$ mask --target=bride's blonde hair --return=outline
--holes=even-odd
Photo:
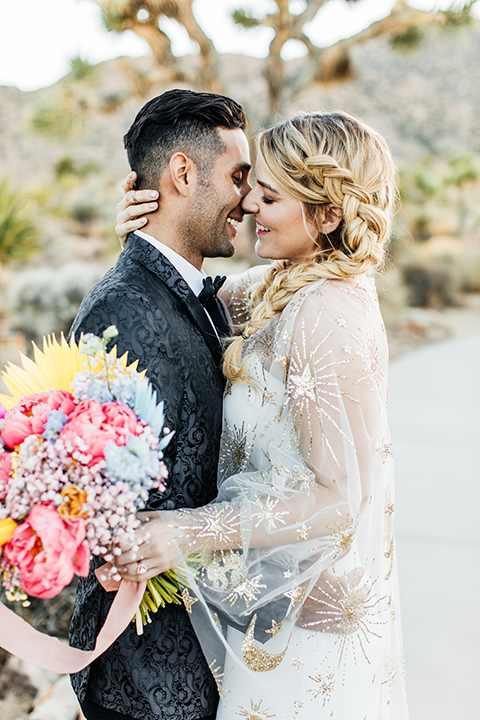
[[[342,210],[342,220],[337,230],[324,237],[319,231],[315,241],[318,249],[305,261],[294,263],[287,260],[274,262],[250,298],[251,318],[226,348],[223,368],[226,378],[232,381],[248,381],[242,366],[241,355],[244,340],[268,323],[271,318],[281,313],[295,292],[309,283],[324,278],[341,280],[351,278],[379,266],[384,258],[386,242],[389,236],[396,199],[395,165],[385,139],[367,124],[344,112],[302,114],[298,115],[261,133],[258,140],[258,149],[269,171],[288,194],[301,202],[306,220],[315,227],[318,223],[318,208],[330,203]]]

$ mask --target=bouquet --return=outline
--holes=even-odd
[[[11,365],[2,374],[11,396],[0,396],[2,406],[0,462],[0,567],[7,598],[28,604],[28,596],[53,599],[76,576],[88,575],[91,556],[99,556],[107,563],[112,563],[124,540],[132,543],[134,531],[141,525],[136,512],[144,506],[151,489],[164,490],[167,472],[162,453],[173,434],[164,424],[163,403],[157,404],[156,394],[144,374],[136,370],[137,362],[127,366],[127,354],[118,359],[115,348],[107,353],[107,344],[119,333],[112,325],[99,337],[89,334],[82,336],[79,345],[62,337],[59,344],[53,336],[43,340],[43,353],[34,344],[34,361],[22,356],[23,368]],[[150,620],[149,612],[168,602],[181,602],[174,573],[170,571],[149,581],[137,617],[137,629]]]

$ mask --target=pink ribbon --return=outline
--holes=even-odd
[[[12,654],[25,661],[60,674],[78,672],[95,660],[120,636],[132,620],[138,609],[146,587],[145,581],[135,583],[122,580],[105,621],[97,638],[94,650],[86,651],[64,645],[58,639],[40,632],[0,602],[0,646]]]

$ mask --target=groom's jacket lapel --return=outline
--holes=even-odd
[[[165,256],[156,248],[145,240],[131,232],[123,253],[140,263],[160,280],[176,298],[182,302],[186,313],[201,333],[216,362],[217,366],[221,366],[222,358],[222,348],[218,337],[202,305],[185,280]]]

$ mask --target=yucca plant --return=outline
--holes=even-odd
[[[12,187],[8,179],[4,177],[0,182],[0,336],[5,330],[6,320],[4,294],[4,269],[12,263],[27,259],[38,249],[39,229],[33,218],[31,202],[22,190]]]

